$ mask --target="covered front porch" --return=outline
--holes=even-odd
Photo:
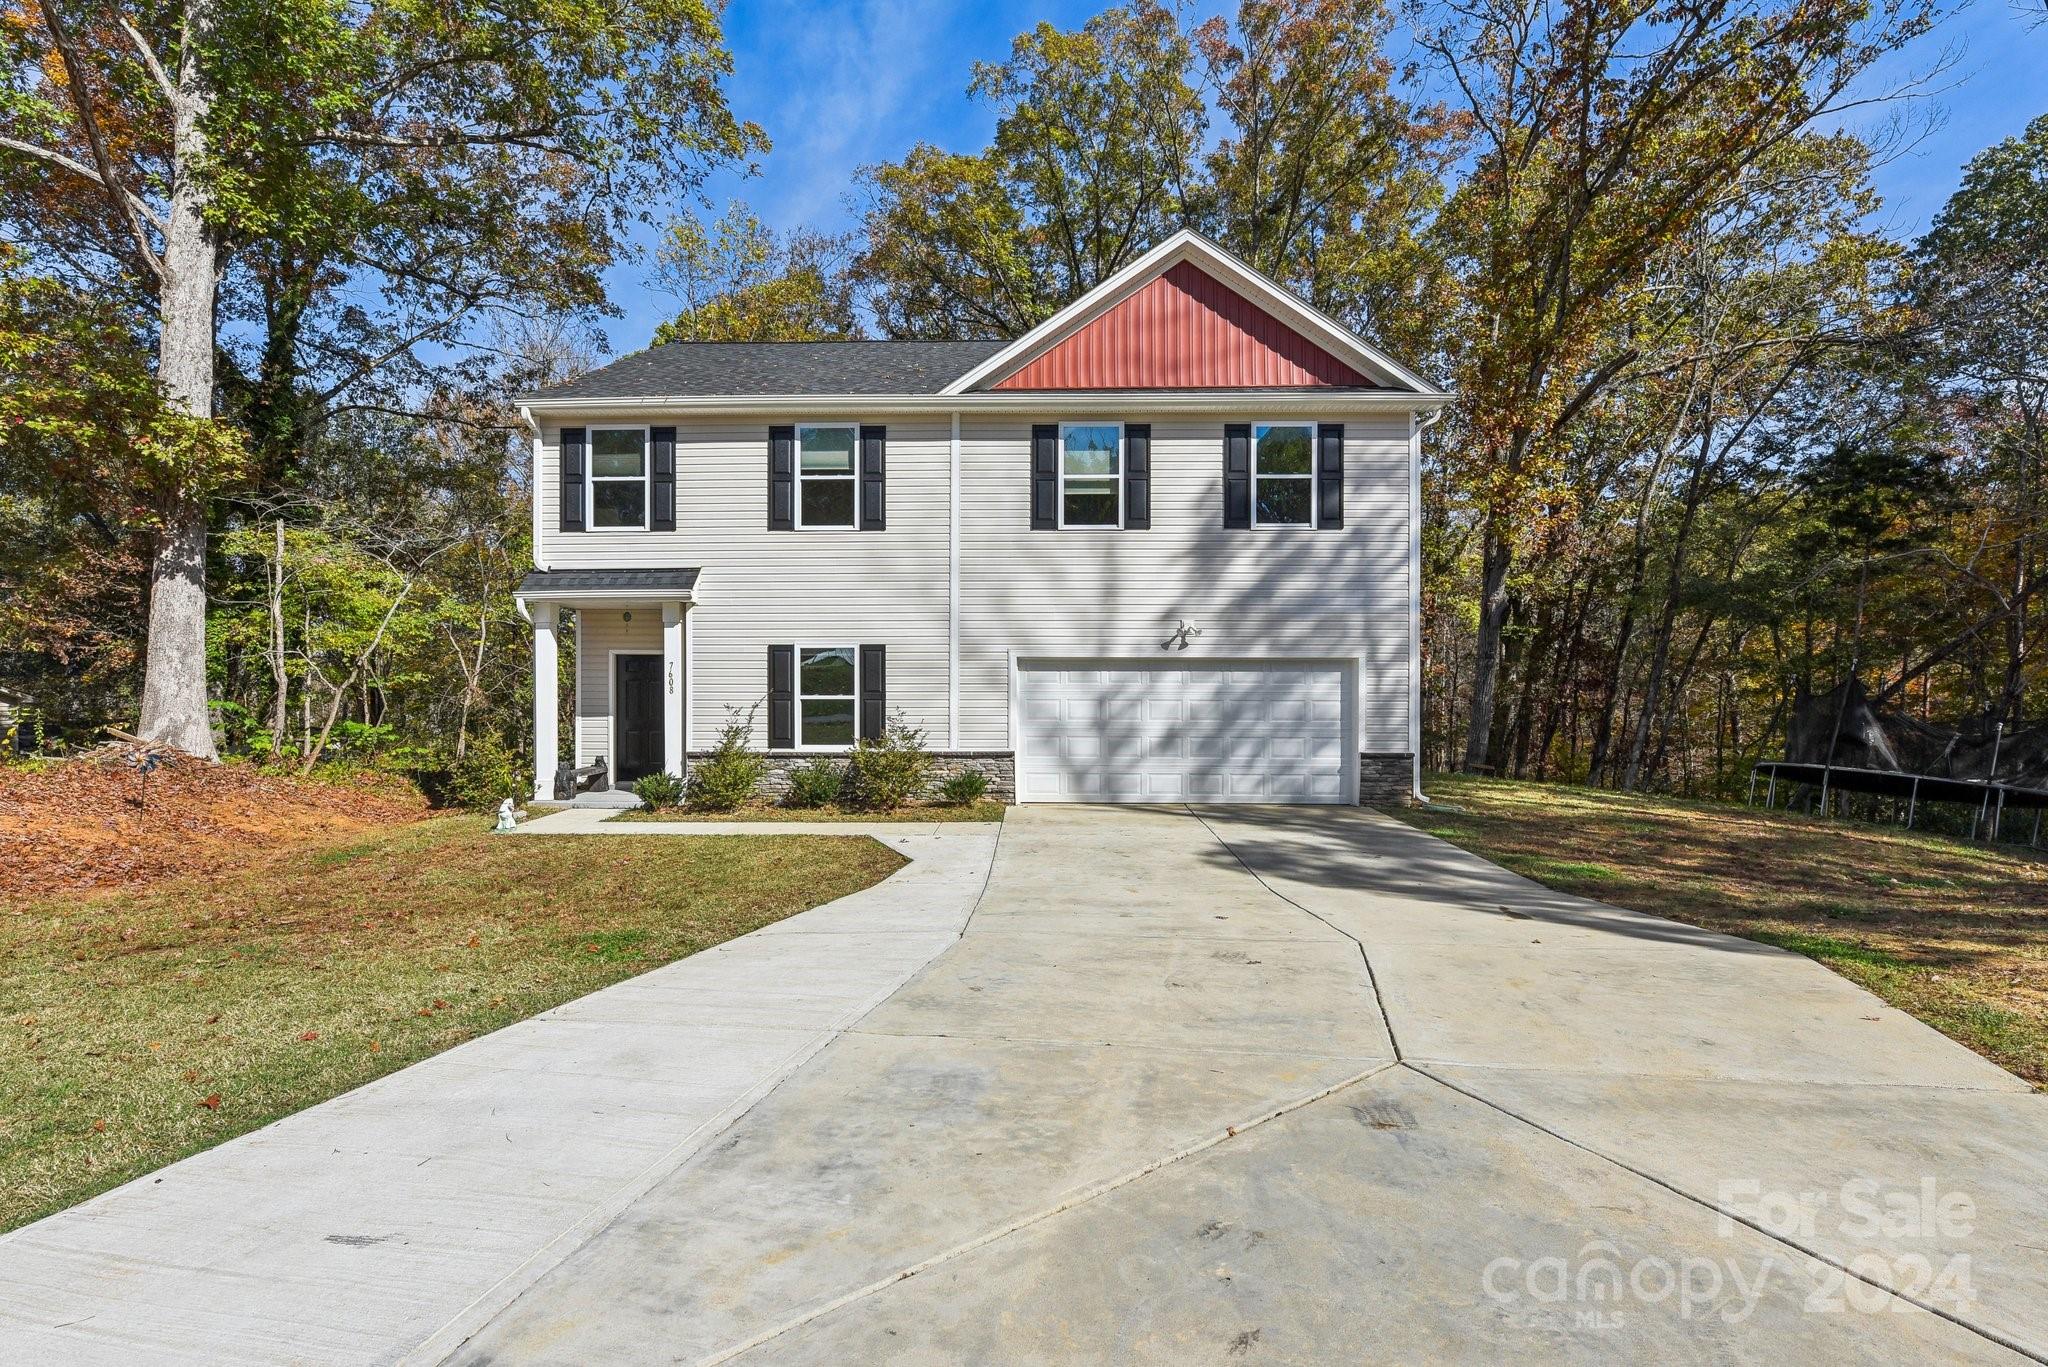
[[[534,799],[545,801],[595,786],[620,789],[655,771],[685,774],[690,657],[688,621],[698,570],[680,569],[562,570],[529,572],[514,595],[520,609],[534,626]],[[573,710],[565,745],[561,712],[563,632],[573,632]]]

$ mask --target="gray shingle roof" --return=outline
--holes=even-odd
[[[528,571],[515,592],[521,596],[544,596],[567,592],[599,592],[624,590],[688,592],[693,588],[700,571],[697,567],[660,569],[636,568]]]
[[[997,340],[955,341],[847,341],[764,343],[674,343],[631,354],[568,383],[544,389],[525,397],[532,400],[694,396],[934,394],[1007,344]]]

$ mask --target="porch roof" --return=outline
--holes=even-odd
[[[519,602],[548,601],[555,602],[640,600],[693,602],[694,588],[700,572],[698,567],[681,568],[639,568],[538,570],[528,571],[514,593]]]

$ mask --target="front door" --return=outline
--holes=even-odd
[[[662,769],[664,756],[664,729],[661,655],[622,654],[615,657],[614,672],[614,783],[625,784]]]

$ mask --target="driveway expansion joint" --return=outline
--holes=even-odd
[[[2038,1363],[2048,1364],[2048,1354],[1999,1331],[1974,1322],[1932,1300],[1873,1279],[1855,1269],[1851,1261],[1841,1260],[1818,1248],[1808,1246],[1750,1216],[1698,1196],[1645,1169],[1567,1135],[1481,1093],[1445,1079],[1416,1064],[1403,1062],[1399,1066],[1533,1129],[1588,1156],[1656,1186],[1688,1204],[1745,1227],[1775,1243],[1828,1266],[1848,1278],[1936,1316],[1991,1343]]]
[[[1273,887],[1257,869],[1193,807],[1185,807],[1186,811],[1214,838],[1265,891],[1282,902],[1309,916],[1356,945],[1385,1032],[1397,1063],[1404,1060],[1404,1052],[1396,1032],[1368,952],[1362,939]]]
[[[1053,1203],[989,1229],[976,1236],[817,1305],[753,1337],[698,1359],[698,1367],[711,1367],[737,1359],[802,1326],[1038,1224],[1101,1199],[1111,1193],[1213,1149],[1265,1125],[1349,1089],[1399,1065],[1387,1061],[1285,1102],[1265,1107],[1250,1119],[1231,1125],[1127,1171],[1066,1194]]]

